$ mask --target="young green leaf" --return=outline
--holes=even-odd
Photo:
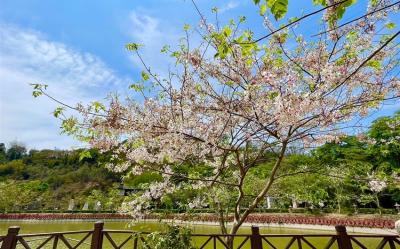
[[[379,70],[381,67],[381,62],[377,60],[372,60],[368,61],[366,65],[375,69]]]
[[[261,16],[264,16],[267,9],[267,8],[266,4],[262,4],[261,6],[260,4],[260,8],[259,12]]]
[[[145,81],[149,80],[150,78],[150,77],[146,72],[142,71],[141,74],[142,80]]]
[[[126,44],[125,46],[127,50],[132,51],[137,51],[142,45],[143,47],[143,45],[135,43],[128,43],[130,44]]]
[[[288,8],[288,0],[268,0],[268,5],[270,6],[271,12],[274,16],[276,20],[278,20],[282,18],[287,12]]]
[[[394,29],[396,26],[396,24],[392,22],[389,23],[388,22],[385,26],[387,27],[386,28],[390,29]]]
[[[64,109],[63,107],[57,107],[53,112],[54,117],[58,118],[62,113],[63,113]]]
[[[169,51],[170,47],[169,45],[164,45],[161,50],[161,53],[165,53]]]
[[[102,110],[104,111],[106,109],[104,105],[101,103],[97,101],[93,101],[95,102],[92,102],[92,105],[96,113],[97,112],[98,112]]]
[[[81,161],[86,158],[92,158],[91,154],[89,150],[86,150],[82,151],[79,155],[79,161]]]
[[[33,97],[36,97],[34,98],[41,96],[42,94],[42,92],[40,91],[36,91],[36,90],[32,92]]]
[[[143,84],[137,83],[139,84],[133,83],[135,84],[132,84],[128,87],[131,89],[137,92],[139,92],[143,90],[144,88]]]
[[[185,30],[183,31],[187,31],[190,30],[191,26],[189,24],[185,24],[183,28]]]

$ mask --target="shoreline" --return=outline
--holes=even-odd
[[[331,231],[336,233],[335,226],[320,225],[302,224],[290,224],[268,223],[250,223],[246,222],[242,224],[242,227],[246,227],[257,226],[261,228],[280,228],[299,229],[316,230]],[[347,232],[352,233],[380,234],[389,235],[398,235],[395,229],[370,228],[360,227],[354,227],[346,226]],[[163,222],[179,224],[196,225],[219,226],[218,222],[212,222],[190,221],[174,220],[170,220],[162,219]],[[144,222],[155,223],[160,221],[153,219],[146,219],[144,220],[140,220],[140,222]],[[231,222],[228,222],[228,226],[232,224]]]
[[[261,228],[275,228],[298,229],[314,230],[327,231],[336,233],[335,226],[331,225],[298,224],[270,223],[256,223],[246,222],[241,226],[246,227],[257,226]],[[133,219],[123,218],[114,219],[112,218],[90,218],[86,219],[0,219],[0,222],[13,222],[17,221],[27,223],[43,223],[76,222],[94,222],[98,221],[109,222],[131,222]],[[162,222],[169,223],[189,225],[198,226],[202,225],[205,226],[219,226],[219,222],[205,221],[188,221],[176,219],[153,219],[140,219],[136,221],[139,223],[158,223]],[[395,229],[381,228],[374,228],[350,226],[346,226],[347,232],[352,233],[376,234],[387,235],[399,235]],[[228,222],[228,226],[233,223]]]

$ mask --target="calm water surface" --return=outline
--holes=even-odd
[[[92,230],[94,222],[62,221],[0,221],[0,235],[5,235],[9,226],[21,226],[20,234],[39,233],[65,231],[88,230]],[[140,223],[131,224],[128,222],[113,222],[105,221],[105,229],[124,230],[128,230],[144,232],[163,231],[163,224],[154,222]],[[260,234],[332,234],[333,232],[327,231],[296,229],[280,228],[260,228]],[[218,226],[203,225],[193,225],[191,226],[193,233],[200,234],[219,234],[220,232]],[[319,248],[324,248],[329,239],[325,238],[309,238],[308,240],[313,244]],[[285,248],[290,238],[276,238],[274,239],[270,239],[273,244],[279,248]],[[112,238],[119,244],[123,242],[129,235],[117,234],[113,234]],[[67,237],[72,244],[76,244],[75,240],[78,240],[85,235],[69,235]],[[207,238],[199,238],[197,237],[193,239],[195,245],[199,246],[205,242]],[[369,248],[374,248],[378,243],[378,241],[364,241]],[[46,239],[44,238],[38,238],[38,240],[32,241],[28,244],[33,245],[38,245]],[[250,234],[250,227],[242,227],[239,233],[246,234]],[[106,238],[105,240],[105,249],[112,248]],[[132,248],[133,244],[131,240],[124,248]],[[247,243],[241,248],[248,249],[250,248],[249,243]],[[206,248],[206,249],[213,248],[212,240]],[[240,238],[234,243],[239,245],[243,239]],[[44,248],[52,248],[52,244],[50,242],[48,246]],[[84,244],[82,248],[87,248],[88,245]],[[303,248],[311,248],[306,245],[303,245]],[[85,241],[90,243],[90,237]],[[265,243],[264,248],[270,248]],[[297,244],[291,247],[292,248],[297,248]],[[223,248],[221,244],[217,248]],[[60,248],[67,248],[61,246]]]

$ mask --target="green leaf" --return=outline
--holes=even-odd
[[[183,28],[185,30],[183,31],[187,31],[190,30],[191,26],[189,24],[185,24]]]
[[[380,0],[370,0],[371,6],[373,7],[377,6],[377,5],[379,1]]]
[[[254,4],[257,4],[255,5],[259,4],[260,0],[253,0]]]
[[[132,83],[129,87],[129,88],[135,90],[133,91],[139,92],[143,90],[144,88],[143,84],[137,83],[139,84],[134,83],[133,85]]]
[[[278,96],[279,95],[278,92],[272,91],[274,92],[270,92],[268,95],[268,98],[272,100]]]
[[[35,89],[39,90],[43,88],[46,89],[47,87],[47,85],[39,84],[29,84],[34,87],[32,88]]]
[[[200,84],[196,84],[195,86],[195,90],[198,92],[201,92],[202,90],[202,88]]]
[[[161,53],[165,53],[169,51],[168,50],[170,49],[170,46],[168,45],[164,45],[161,50]]]
[[[33,97],[36,97],[34,98],[41,96],[42,94],[42,92],[40,91],[33,91],[32,93]]]
[[[86,150],[82,151],[79,155],[79,161],[81,161],[86,158],[92,158],[91,154],[89,150]]]
[[[222,32],[225,37],[229,37],[232,33],[232,31],[230,27],[229,26],[225,26],[222,30]]]
[[[234,86],[235,84],[235,82],[231,81],[227,81],[225,84],[229,86]]]
[[[285,43],[287,41],[288,35],[287,33],[280,33],[282,34],[278,34],[274,36],[280,43]]]
[[[178,58],[180,55],[181,54],[177,51],[175,51],[171,53],[171,57],[173,57]]]
[[[149,80],[150,77],[146,72],[142,71],[141,74],[142,80],[145,81]]]
[[[386,28],[390,29],[394,29],[396,26],[396,24],[392,22],[389,23],[388,22],[385,26],[387,27]]]
[[[105,111],[106,108],[105,107],[103,104],[97,101],[96,101],[92,102],[92,104],[93,108],[94,106],[95,112],[99,112],[101,110]]]
[[[32,93],[33,97],[36,97],[34,98],[41,96],[43,93],[43,89],[47,89],[48,85],[44,84],[29,84],[33,87],[34,91]]]
[[[260,5],[260,7],[259,12],[261,16],[264,16],[267,9],[267,8],[266,4],[264,4]]]
[[[373,68],[378,70],[379,69],[381,68],[381,62],[377,60],[371,60],[369,61],[368,61],[366,65]]]
[[[293,17],[289,18],[288,22],[289,20],[289,23],[292,23],[298,20],[300,18],[296,17]]]
[[[330,25],[333,25],[338,20],[342,18],[347,8],[352,5],[357,1],[355,0],[348,0],[350,1],[346,1],[341,4],[337,5],[336,9],[336,13],[330,16],[328,21]]]
[[[129,43],[125,45],[126,49],[130,51],[137,51],[140,47],[144,46],[143,45],[135,43]]]
[[[276,20],[278,20],[282,18],[287,12],[288,8],[288,0],[268,0],[268,5],[270,8],[271,12],[274,16]]]
[[[77,124],[78,122],[76,118],[72,117],[69,118],[64,120],[63,119],[61,126],[63,133],[70,135],[71,135],[77,132],[78,128],[77,129]]]
[[[316,85],[315,83],[310,83],[309,86],[310,91],[313,92],[315,91]]]
[[[347,35],[346,37],[349,41],[350,42],[354,42],[358,37],[358,32],[353,30],[354,31],[350,31]]]
[[[62,113],[63,113],[64,109],[63,107],[57,107],[53,112],[54,117],[58,118]]]
[[[327,5],[327,4],[326,0],[313,0],[313,4],[316,5],[328,6]]]

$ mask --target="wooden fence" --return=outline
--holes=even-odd
[[[321,248],[328,249],[354,249],[356,248],[369,249],[373,248],[382,249],[388,248],[393,249],[400,248],[400,243],[399,236],[395,235],[349,235],[346,230],[346,226],[336,226],[336,234],[298,234],[294,235],[276,234],[259,234],[259,227],[253,226],[250,234],[225,235],[217,234],[192,234],[193,240],[197,240],[197,247],[200,249],[212,248],[213,249],[228,249],[225,239],[229,236],[234,236],[234,249],[242,249],[246,248],[257,249],[265,249],[270,248],[274,249],[287,248],[285,249],[294,248],[302,249],[308,248],[317,249]],[[131,248],[136,249],[151,249],[146,243],[147,234],[126,230],[112,230],[104,229],[104,222],[95,222],[93,230],[29,234],[19,234],[20,227],[9,227],[7,235],[0,237],[1,249],[10,249],[23,248],[27,249],[36,248],[49,248],[58,249],[62,248],[75,249],[87,248],[94,249],[106,249],[110,248],[117,249]],[[375,246],[365,244],[365,240],[374,240]],[[119,235],[119,241],[115,238]]]

